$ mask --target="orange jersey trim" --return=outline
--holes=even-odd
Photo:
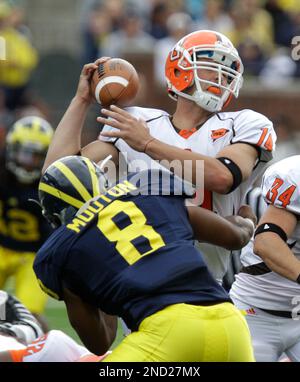
[[[178,132],[180,136],[186,139],[188,139],[193,133],[197,131],[197,129],[195,128],[190,129],[192,130],[185,130],[183,129]]]
[[[204,200],[201,206],[201,207],[211,211],[213,210],[213,196],[211,191],[204,189]]]
[[[23,358],[27,350],[27,348],[23,349],[15,350],[10,350],[8,351],[11,357],[13,362],[22,362],[23,360]]]

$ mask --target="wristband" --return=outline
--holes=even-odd
[[[272,232],[276,234],[285,242],[288,240],[287,236],[285,232],[281,227],[276,224],[275,224],[267,222],[259,225],[256,230],[254,236],[255,237],[259,234],[266,232]]]
[[[230,159],[226,157],[217,157],[216,159],[220,161],[230,172],[233,178],[233,183],[231,189],[226,193],[228,194],[235,190],[242,182],[243,180],[243,176],[240,167],[236,164]]]
[[[154,140],[156,139],[153,137],[151,137],[146,143],[144,147],[143,152],[146,153],[147,146]]]

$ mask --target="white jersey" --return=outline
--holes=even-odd
[[[8,349],[11,350],[17,350],[26,349],[26,347],[25,345],[20,343],[16,338],[11,336],[0,334],[0,352],[7,351]]]
[[[244,110],[237,112],[224,112],[214,114],[196,131],[191,135],[184,137],[178,134],[171,122],[169,114],[161,110],[135,107],[125,109],[136,118],[141,118],[145,120],[152,136],[165,143],[184,149],[199,153],[207,156],[214,157],[227,146],[236,143],[245,143],[256,146],[259,151],[259,158],[249,179],[244,182],[234,191],[228,195],[222,195],[206,191],[203,206],[223,216],[233,215],[243,202],[245,194],[255,179],[262,171],[266,162],[272,160],[272,152],[276,137],[272,124],[265,116],[251,110]],[[198,244],[204,256],[210,269],[216,279],[221,280],[225,274],[229,261],[229,253],[225,249],[205,244]],[[124,140],[100,137],[101,140],[114,142],[117,149],[125,154],[130,171],[147,168],[155,162],[147,155],[131,149]],[[110,131],[115,129],[106,125],[102,131]]]
[[[262,259],[253,253],[253,240],[242,250],[241,261],[244,268],[242,272],[236,275],[236,280],[233,284],[230,294],[235,301],[239,302],[238,306],[242,309],[241,302],[256,307],[270,310],[291,311],[298,303],[298,296],[300,296],[300,285],[271,271],[263,262]],[[262,194],[266,202],[280,208],[284,208],[296,215],[300,217],[300,155],[287,158],[275,164],[268,168],[263,177],[262,186]],[[300,260],[300,222],[299,219],[293,233],[289,238],[287,243],[296,257]]]
[[[23,350],[16,350],[19,348],[8,346],[5,350],[9,350],[14,362],[76,362],[82,357],[91,353],[84,347],[79,345],[70,337],[61,331],[57,330],[51,330],[45,335],[40,337],[26,347],[20,348]]]

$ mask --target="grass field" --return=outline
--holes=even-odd
[[[50,329],[58,329],[62,331],[70,336],[79,343],[81,342],[78,336],[69,323],[64,303],[62,302],[51,299],[49,299],[47,305],[46,312],[46,316]],[[112,350],[122,339],[122,330],[119,324],[118,330],[117,337],[115,341],[112,346]]]

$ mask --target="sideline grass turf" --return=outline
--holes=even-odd
[[[82,343],[77,334],[71,326],[68,320],[67,314],[64,303],[60,301],[52,300],[54,299],[49,299],[47,305],[45,315],[49,325],[50,329],[58,329],[69,335],[71,337],[77,342],[81,344]],[[118,345],[122,339],[123,334],[121,326],[119,323],[117,337],[115,341],[112,346],[112,349]]]

